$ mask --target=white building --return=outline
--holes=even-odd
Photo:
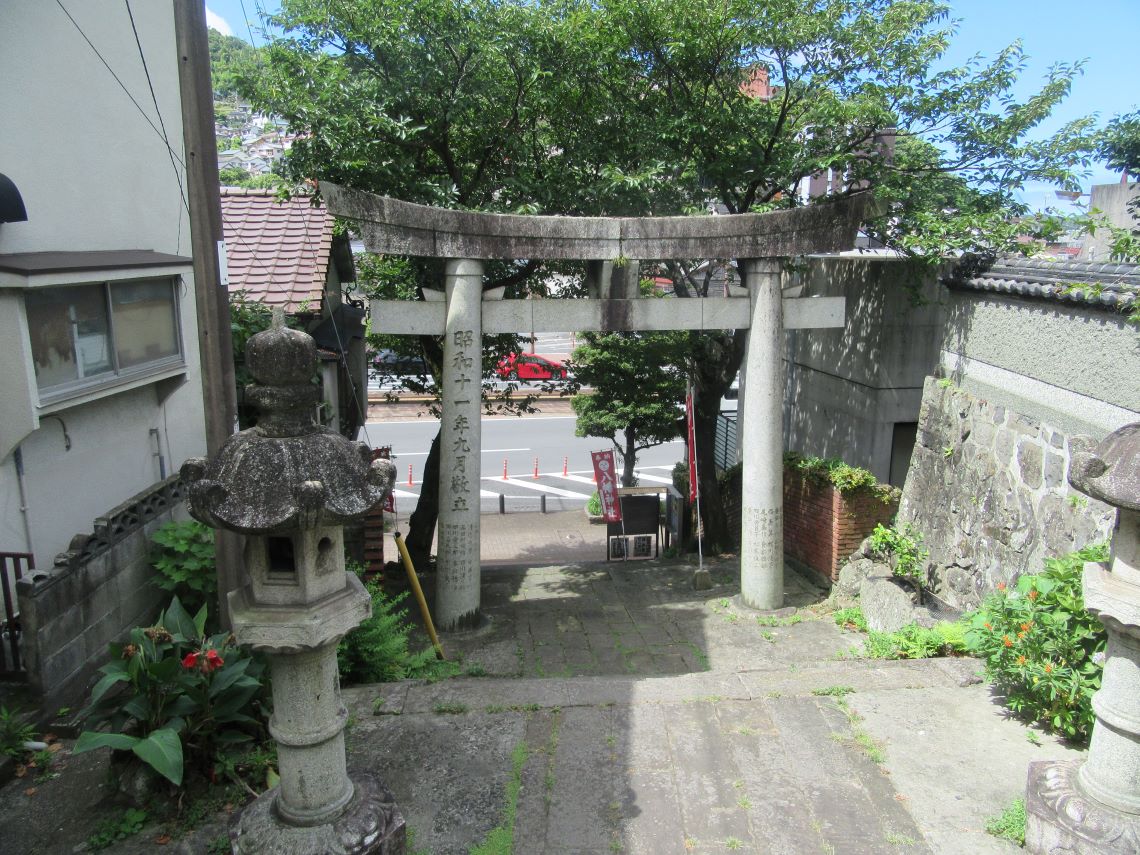
[[[0,170],[12,180],[26,208],[26,221],[0,222],[0,401],[0,551],[33,553],[37,571],[51,573],[55,556],[68,549],[74,535],[92,532],[92,521],[174,472],[187,457],[204,454],[205,441],[183,147],[183,129],[172,4],[136,3],[131,6],[142,49],[137,46],[126,6],[116,0],[88,0],[61,5],[40,0],[8,0],[0,29],[0,110],[6,128],[0,135]]]

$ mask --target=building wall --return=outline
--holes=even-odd
[[[784,426],[785,448],[807,454],[838,458],[870,470],[880,481],[889,482],[895,423],[914,423],[918,418],[924,378],[937,367],[946,292],[934,272],[922,270],[903,258],[863,257],[810,257],[805,268],[791,279],[792,286],[803,285],[803,296],[845,296],[847,325],[842,329],[808,329],[787,332]]]
[[[1090,211],[1099,211],[1115,226],[1133,228],[1137,227],[1137,217],[1129,203],[1140,201],[1140,182],[1127,184],[1106,184],[1093,186],[1089,203]],[[1079,256],[1080,260],[1094,262],[1106,262],[1111,261],[1108,236],[1101,231],[1085,237]]]
[[[5,131],[0,134],[0,168],[20,188],[29,221],[0,224],[0,253],[142,249],[187,256],[191,253],[188,215],[183,199],[185,179],[181,112],[172,6],[168,3],[131,4],[158,105],[157,114],[124,3],[113,0],[66,4],[79,30],[57,4],[30,0],[8,0],[0,33],[0,115],[5,116]],[[186,457],[203,454],[205,448],[193,276],[188,267],[180,287],[180,325],[187,370],[180,376],[60,410],[55,417],[35,418],[25,426],[5,419],[3,427],[20,435],[5,437],[4,446],[17,443],[22,456],[27,497],[27,526],[22,513],[14,454],[0,458],[0,550],[34,552],[38,571],[51,571],[54,555],[64,551],[75,534],[91,531],[92,520],[160,479],[159,452],[170,475]],[[138,104],[137,108],[80,33],[80,28]],[[7,370],[13,364],[11,336],[0,340]],[[19,289],[0,290],[5,306],[23,300]],[[163,126],[174,157],[160,136]]]

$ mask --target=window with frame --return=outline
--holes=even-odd
[[[168,277],[35,288],[25,292],[25,306],[36,380],[42,399],[54,399],[96,387],[157,373],[183,364],[177,309],[176,278]]]

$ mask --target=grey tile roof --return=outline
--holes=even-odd
[[[964,259],[944,281],[952,287],[1054,300],[1062,302],[1085,304],[1120,312],[1133,307],[1140,298],[1140,264],[1100,263],[1005,257],[990,262],[980,262],[976,259]]]

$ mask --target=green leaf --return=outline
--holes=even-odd
[[[146,763],[177,786],[181,785],[183,774],[183,753],[181,739],[176,731],[164,728],[152,732],[147,738],[137,741],[132,748],[133,752]]]
[[[137,737],[119,733],[108,733],[88,731],[83,731],[72,748],[73,755],[105,747],[117,750],[131,750],[141,740]]]
[[[91,704],[93,705],[99,701],[109,690],[113,686],[119,683],[128,682],[129,678],[125,671],[116,671],[114,672],[105,674],[96,684],[91,693]]]
[[[200,637],[194,620],[185,609],[176,595],[164,615],[164,624],[166,628],[177,641],[191,641]]]

